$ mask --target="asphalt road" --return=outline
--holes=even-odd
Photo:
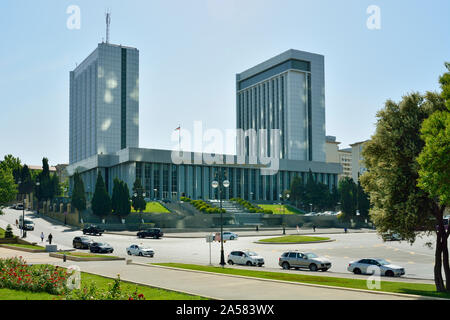
[[[406,275],[402,278],[421,279],[433,280],[434,250],[426,246],[427,241],[434,244],[434,236],[418,238],[414,245],[396,241],[384,243],[378,235],[373,233],[349,233],[347,234],[331,234],[327,236],[337,241],[318,244],[284,245],[259,244],[254,242],[265,237],[244,237],[232,241],[228,241],[224,244],[225,258],[230,251],[248,249],[256,252],[264,258],[266,263],[264,267],[258,269],[281,272],[296,272],[313,274],[309,271],[282,270],[278,265],[278,259],[283,252],[295,249],[306,252],[313,252],[318,255],[328,257],[332,262],[332,268],[326,272],[317,273],[322,275],[358,278],[366,278],[366,276],[356,276],[347,271],[348,263],[353,260],[372,257],[385,259],[406,269]],[[114,255],[127,257],[126,248],[132,244],[143,244],[154,249],[156,254],[153,258],[145,257],[132,257],[133,261],[140,262],[174,262],[200,264],[208,265],[210,261],[209,256],[210,252],[209,245],[205,239],[199,238],[188,239],[184,238],[140,239],[134,236],[129,236],[110,234],[104,234],[100,236],[89,236],[94,240],[108,243],[114,247]],[[50,231],[53,236],[53,243],[64,249],[72,247],[72,239],[76,236],[80,236],[83,232],[58,224],[53,224],[31,212],[26,212],[26,217],[32,219],[35,224],[35,231],[28,231],[28,241],[34,241],[40,243],[40,235],[43,231],[46,239]],[[4,209],[5,215],[0,216],[0,227],[5,228],[8,223],[13,225],[22,213],[18,210]],[[211,263],[217,265],[220,260],[220,243],[211,243]],[[18,228],[14,228],[14,233],[19,234]]]

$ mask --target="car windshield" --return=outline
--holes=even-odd
[[[89,241],[90,239],[86,237],[80,237],[81,240]]]
[[[108,246],[108,244],[106,243],[97,243],[98,246]]]
[[[253,252],[249,251],[251,252],[246,252],[248,256],[257,256],[257,253]]]
[[[318,256],[313,253],[308,253],[304,254],[306,255],[308,259],[317,258]]]
[[[375,259],[376,261],[382,265],[386,265],[390,264],[390,263],[383,259]]]

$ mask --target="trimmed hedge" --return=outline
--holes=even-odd
[[[182,201],[191,203],[196,209],[202,212],[207,213],[226,213],[226,211],[227,210],[214,207],[202,200],[192,200],[189,198],[185,197],[181,197],[180,200]]]
[[[229,200],[237,203],[244,207],[251,213],[256,213],[273,214],[273,211],[271,210],[264,209],[258,206],[256,206],[249,202],[241,198],[233,198]]]

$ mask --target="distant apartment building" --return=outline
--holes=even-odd
[[[326,163],[340,163],[343,169],[342,173],[337,176],[340,181],[343,177],[352,177],[352,155],[351,148],[339,149],[340,142],[337,142],[335,136],[326,136]]]
[[[363,147],[365,143],[369,141],[370,140],[364,140],[366,141],[357,142],[353,144],[349,145],[351,146],[352,154],[352,177],[356,184],[360,176],[367,170],[364,164],[362,153]]]

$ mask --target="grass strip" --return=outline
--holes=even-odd
[[[330,240],[330,238],[326,237],[303,236],[301,236],[303,235],[287,235],[289,236],[284,236],[266,239],[259,240],[259,242],[263,242],[282,243],[288,243],[307,242],[322,241],[326,240]]]
[[[136,288],[138,292],[143,294],[146,300],[210,300],[200,296],[185,294],[184,293],[135,284],[124,281],[121,281],[121,288],[125,291],[134,291]],[[58,296],[46,293],[41,293],[29,292],[4,288],[0,288],[0,300],[48,300],[59,299]],[[98,289],[107,289],[110,284],[113,284],[114,279],[83,272],[81,274],[81,287],[85,286],[89,287],[93,282]]]
[[[45,248],[41,246],[28,244],[18,244],[13,243],[9,244],[5,244],[5,245],[10,246],[24,248],[29,249],[40,250],[44,250]]]
[[[265,271],[257,271],[242,269],[216,267],[188,264],[170,263],[156,263],[156,265],[192,270],[203,271],[222,274],[238,275],[243,276],[266,279],[288,281],[301,283],[323,285],[346,288],[369,290],[365,279],[359,279],[343,278],[324,276],[311,276],[309,275],[284,273]],[[404,282],[385,281],[381,280],[381,289],[371,289],[374,291],[416,295],[450,299],[450,293],[440,292],[436,292],[436,287],[432,284],[427,284]]]

